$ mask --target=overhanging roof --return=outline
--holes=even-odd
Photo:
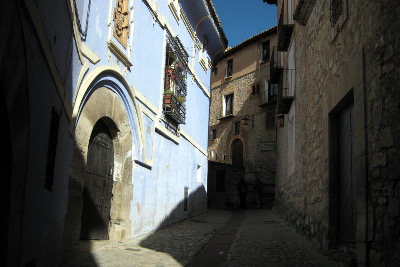
[[[204,38],[207,42],[208,47],[207,48],[210,58],[214,61],[218,59],[223,53],[228,44],[228,41],[223,30],[222,25],[219,19],[213,4],[211,0],[178,0],[186,16],[193,28],[200,42]]]

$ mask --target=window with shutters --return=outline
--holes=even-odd
[[[225,70],[225,77],[231,77],[233,73],[233,59],[229,59],[227,62],[227,66]]]
[[[224,116],[233,115],[233,98],[234,94],[224,95]]]
[[[260,60],[261,62],[265,62],[270,60],[270,41],[268,40],[261,44],[261,51]]]

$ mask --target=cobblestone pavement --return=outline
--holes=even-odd
[[[295,231],[283,220],[279,218],[273,210],[248,210],[246,213],[246,218],[241,226],[231,247],[227,258],[225,266],[297,266],[312,266],[319,267],[338,266],[326,257],[322,255],[321,251],[312,246],[309,240]]]
[[[273,210],[252,210],[240,211],[210,210],[205,213],[145,235],[123,242],[116,242],[105,245],[89,253],[84,253],[64,264],[64,267],[91,266],[107,267],[160,266],[233,266],[336,266],[329,259],[322,255],[320,251],[314,248],[308,240],[294,231],[282,220],[276,214]],[[212,255],[220,255],[219,261],[207,261],[207,257],[216,257]],[[227,229],[238,217],[234,232]],[[229,241],[219,243],[217,241],[225,238]]]

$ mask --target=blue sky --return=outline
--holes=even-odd
[[[263,0],[212,0],[225,33],[228,40],[228,46],[232,47],[242,42],[250,37],[276,25],[277,23],[277,14],[275,5],[269,5],[263,2]]]

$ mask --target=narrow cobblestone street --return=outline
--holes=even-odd
[[[252,210],[240,211],[210,210],[205,213],[159,230],[124,242],[108,244],[100,247],[89,253],[83,253],[66,263],[63,267],[84,266],[99,266],[103,267],[132,266],[247,266],[336,266],[334,262],[330,261],[306,239],[297,233],[272,210]]]

